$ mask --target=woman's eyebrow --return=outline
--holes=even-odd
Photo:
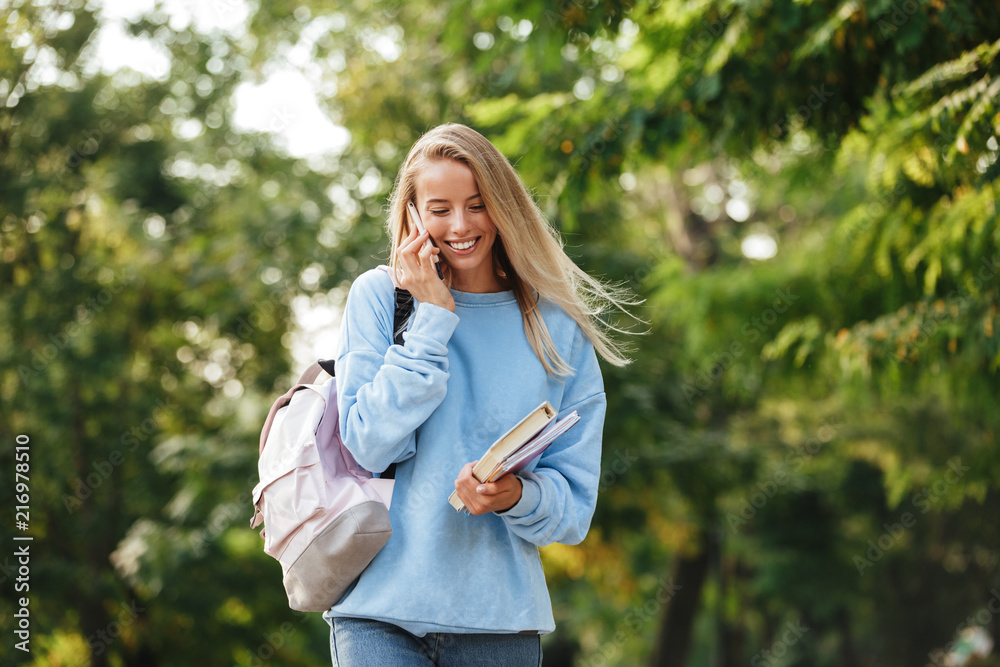
[[[438,203],[450,203],[450,200],[439,198],[435,198],[426,200],[425,204]],[[469,201],[481,197],[481,194],[477,192],[477,193],[467,198],[466,201]]]

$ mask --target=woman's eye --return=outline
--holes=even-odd
[[[434,215],[444,215],[448,213],[449,212],[445,209],[438,209],[436,210],[432,209],[431,212]]]
[[[486,206],[482,205],[477,205],[470,207],[470,210],[476,212],[480,212],[484,210]]]

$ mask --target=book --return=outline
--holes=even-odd
[[[552,422],[534,437],[508,457],[504,461],[493,474],[488,475],[486,481],[491,482],[508,473],[520,471],[536,458],[555,440],[581,419],[575,410],[563,417]]]
[[[531,412],[490,446],[473,468],[472,475],[481,482],[491,482],[510,472],[516,472],[523,469],[542,453],[552,442],[579,421],[579,415],[574,411],[558,420],[556,412],[549,402],[545,401]],[[465,507],[455,491],[449,497],[450,504],[458,511],[464,511]]]

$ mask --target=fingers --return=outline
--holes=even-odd
[[[432,253],[431,250],[438,251],[429,241],[429,235],[426,231],[415,235],[408,235],[397,251],[398,258],[405,261],[408,260],[415,266],[421,266],[424,262],[420,260],[428,259]]]
[[[500,495],[511,491],[515,483],[512,475],[506,475],[496,482],[479,484],[476,488],[476,493],[482,497],[488,497]]]
[[[478,515],[490,512],[506,510],[515,505],[521,496],[522,484],[519,478],[513,474],[507,474],[493,482],[481,483],[472,475],[473,462],[463,467],[455,483],[457,493],[471,514]]]
[[[417,239],[420,234],[416,228],[416,227],[411,225],[408,233],[401,242],[399,246],[397,251],[405,248],[409,246]]]
[[[430,243],[428,232],[416,233],[411,228],[411,233],[402,241],[396,251],[397,280],[400,287],[409,291],[420,303],[432,303],[454,312],[454,299],[439,274],[434,262],[440,250]]]
[[[423,240],[420,235],[416,235],[412,239],[409,235],[402,245],[396,250],[397,260],[397,265],[402,271],[403,275],[401,278],[402,287],[408,289],[413,285],[414,281],[420,278],[422,266],[428,262],[420,260],[420,256],[421,244]]]
[[[480,514],[482,511],[476,491],[479,481],[472,475],[472,471],[476,462],[471,462],[463,466],[455,482],[455,486],[456,492],[468,511],[473,514]]]
[[[440,254],[440,249],[433,245],[429,240],[429,232],[424,232],[419,238],[425,238],[427,239],[423,244],[419,246],[418,255],[422,261],[427,260],[425,261],[437,260],[436,255]]]
[[[437,287],[436,283],[441,281],[442,276],[435,265],[440,261],[439,257],[440,249],[431,244],[427,231],[413,236],[408,236],[397,250],[397,267],[401,268],[403,275],[399,279],[402,287],[411,291],[415,286],[419,291],[421,283],[425,289]]]
[[[474,461],[463,466],[455,483],[457,490],[460,486],[467,489],[468,488],[474,488],[479,483],[472,474],[472,470],[478,461]]]
[[[399,252],[410,255],[418,254],[427,242],[429,236],[427,232],[419,233],[408,235],[399,249]]]

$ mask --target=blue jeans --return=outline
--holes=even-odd
[[[535,667],[542,665],[542,653],[539,634],[485,634],[429,633],[423,637],[418,637],[397,626],[379,621],[353,618],[330,618],[332,663],[334,667]]]

